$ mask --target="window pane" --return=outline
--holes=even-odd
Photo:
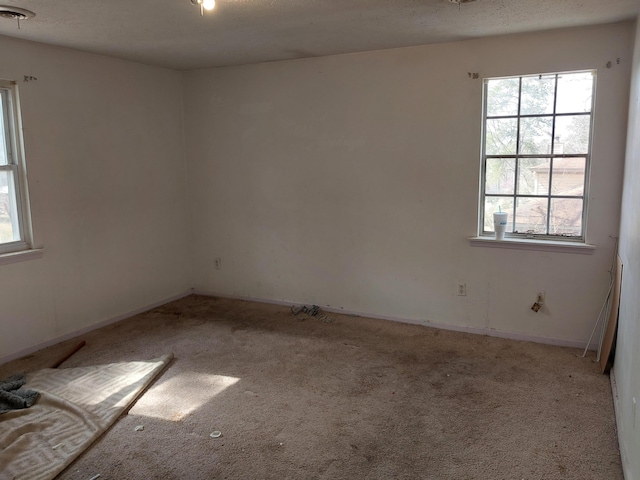
[[[587,154],[589,146],[590,115],[582,115],[578,116],[564,116],[556,118],[556,125],[554,145],[554,153],[559,154]]]
[[[518,195],[549,195],[549,183],[550,159],[546,158],[540,159],[520,159],[519,163],[518,182]]]
[[[553,162],[552,187],[551,192],[555,195],[561,195],[582,196],[584,193],[584,189],[586,165],[586,158],[556,158]]]
[[[485,233],[493,232],[493,213],[500,208],[509,213],[509,231],[518,234],[582,236],[582,221],[585,204],[585,183],[588,176],[587,168],[590,143],[595,72],[557,73],[486,80],[486,109],[485,122],[482,214],[484,218],[482,228]]]
[[[489,80],[487,84],[487,117],[495,116],[518,115],[518,109],[519,83],[519,78],[511,78],[507,79],[503,79]]]
[[[0,174],[0,243],[5,243],[20,240],[19,235],[17,212],[15,201],[15,191],[13,179],[13,173],[10,171],[2,171]]]
[[[583,199],[563,199],[551,198],[550,234],[561,235],[581,236],[582,228],[582,219]]]
[[[509,197],[497,197],[485,196],[484,215],[484,231],[490,232],[494,232],[493,213],[500,211],[509,213],[509,218],[506,232],[513,232],[512,224],[513,208],[513,198]]]
[[[521,115],[532,114],[552,114],[554,101],[555,87],[555,75],[545,76],[540,76],[531,77],[522,77],[522,90]]]
[[[486,155],[514,155],[516,152],[517,141],[516,143],[517,133],[517,119],[489,119],[486,123]]]
[[[486,165],[486,174],[485,193],[490,194],[513,194],[515,186],[515,159],[504,159],[488,158]]]
[[[548,202],[547,198],[537,198],[525,197],[517,199],[515,225],[515,230],[519,233],[546,234],[546,226]]]
[[[551,153],[551,139],[552,133],[553,117],[536,117],[534,118],[522,118],[520,126],[520,154],[547,154]]]
[[[593,74],[590,71],[585,73],[565,74],[559,75],[558,82],[558,87],[556,113],[569,113],[590,112],[592,104]]]
[[[6,165],[8,162],[7,158],[6,129],[6,121],[4,113],[7,106],[4,91],[0,96],[0,112],[3,112],[0,115],[0,165]]]

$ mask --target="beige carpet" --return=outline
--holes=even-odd
[[[170,350],[176,356],[169,369],[142,395],[133,407],[58,477],[63,480],[88,480],[98,473],[104,479],[357,479],[622,480],[609,378],[600,374],[592,358],[577,358],[578,350],[438,330],[412,325],[332,314],[325,321],[300,314],[294,317],[286,307],[192,296],[84,336],[88,344],[64,364],[65,368],[157,357]],[[0,375],[40,368],[57,359],[75,340],[0,367]],[[222,437],[212,439],[211,432],[220,430]]]
[[[161,358],[149,361],[127,362],[105,365],[73,368],[45,369],[29,374],[24,388],[38,390],[40,394],[35,404],[28,409],[16,410],[0,415],[0,479],[5,480],[45,480],[52,479],[78,456],[114,422],[140,393],[168,363],[172,357],[167,355]]]

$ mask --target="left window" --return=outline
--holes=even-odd
[[[15,82],[0,79],[0,106],[1,110],[0,123],[0,254],[11,253],[31,249],[31,231],[29,205],[27,193],[26,174],[17,86]]]

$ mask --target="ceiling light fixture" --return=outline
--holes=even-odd
[[[215,0],[190,0],[191,4],[200,6],[200,13],[202,17],[204,14],[204,10],[208,10],[209,11],[214,9],[215,5]]]
[[[11,6],[0,6],[0,18],[12,20],[16,20],[18,24],[18,29],[20,29],[20,21],[22,21],[35,17],[35,13],[29,10]]]

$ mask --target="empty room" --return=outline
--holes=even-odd
[[[640,480],[640,294],[640,2],[636,0],[123,0],[0,0],[0,480],[209,479],[549,479]]]

